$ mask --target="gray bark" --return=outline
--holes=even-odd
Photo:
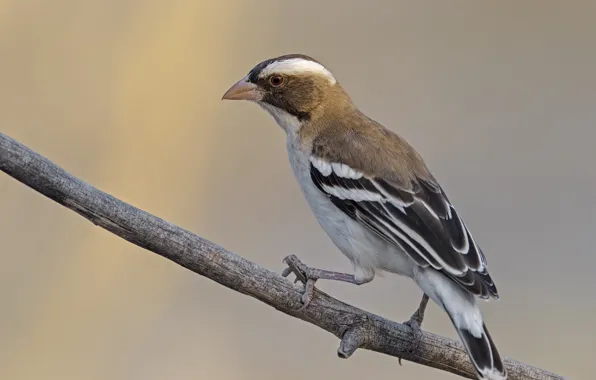
[[[318,290],[307,308],[300,311],[302,286],[295,285],[280,275],[266,269],[184,229],[119,200],[73,176],[47,159],[11,138],[0,133],[0,169],[12,177],[49,198],[74,211],[99,226],[132,243],[162,256],[196,273],[267,304],[284,313],[308,322],[329,332],[341,339],[337,353],[340,358],[348,358],[359,348],[367,349],[456,374],[469,379],[475,378],[475,372],[462,345],[450,339],[422,331],[420,343],[414,344],[412,330],[408,326],[394,322],[344,303]],[[505,362],[511,380],[531,379],[538,380],[564,379],[563,377],[506,357]]]

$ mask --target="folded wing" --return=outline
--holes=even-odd
[[[486,259],[463,222],[439,185],[428,180],[418,179],[407,188],[391,183],[383,178],[370,177],[344,164],[328,162],[313,155],[311,159],[310,173],[312,181],[338,208],[382,238],[400,248],[419,265],[425,267],[430,266],[442,272],[471,293],[482,298],[498,298],[498,292],[486,268]]]

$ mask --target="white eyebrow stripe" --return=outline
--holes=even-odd
[[[325,76],[332,84],[336,84],[336,80],[332,74],[322,65],[317,62],[312,61],[300,58],[293,58],[279,61],[275,61],[271,63],[262,70],[258,77],[263,78],[268,76],[274,73],[285,74],[316,73]]]

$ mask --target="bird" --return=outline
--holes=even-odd
[[[419,153],[401,136],[364,114],[354,103],[346,91],[328,68],[312,57],[302,54],[288,54],[261,61],[223,95],[223,100],[244,100],[254,102],[267,111],[284,131],[290,166],[304,196],[318,222],[335,245],[351,261],[353,274],[308,267],[293,254],[285,259],[288,266],[282,275],[293,273],[306,284],[301,306],[306,308],[313,296],[314,283],[318,280],[335,280],[360,285],[372,281],[376,274],[387,272],[411,278],[423,290],[423,297],[419,307],[407,324],[419,331],[428,297],[447,313],[469,356],[479,379],[488,380],[506,380],[507,370],[485,324],[476,299],[499,299],[497,288],[487,269],[487,260],[462,219]]]

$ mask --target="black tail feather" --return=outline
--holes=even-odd
[[[505,369],[504,364],[498,351],[494,343],[490,334],[485,325],[483,325],[484,333],[487,337],[490,344],[491,349],[493,356],[493,363],[495,367],[496,370],[501,373],[506,374],[506,370]]]
[[[506,379],[506,371],[503,362],[489,333],[485,325],[483,323],[483,335],[478,339],[467,330],[456,328],[461,339],[467,351],[480,379],[485,380],[495,380]]]

